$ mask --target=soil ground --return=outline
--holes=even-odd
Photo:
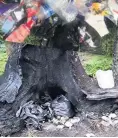
[[[100,119],[99,121],[99,119],[96,120],[85,119],[81,120],[78,124],[74,125],[71,129],[66,128],[62,128],[64,129],[59,130],[54,127],[52,127],[48,130],[40,131],[32,129],[25,129],[20,133],[18,133],[12,136],[29,137],[86,137],[88,133],[89,134],[91,133],[95,135],[93,136],[100,137],[118,137],[118,125],[114,126],[116,127],[110,126],[103,126],[99,124]],[[45,124],[48,125],[50,124]]]

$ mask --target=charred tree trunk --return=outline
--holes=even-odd
[[[117,25],[116,32],[116,37],[114,45],[113,54],[113,71],[115,80],[115,84],[118,85],[118,27]]]
[[[28,45],[24,46],[21,44],[14,44],[14,50],[10,56],[7,63],[4,75],[0,77],[0,135],[8,135],[16,132],[21,130],[25,125],[24,121],[17,117],[16,118],[16,113],[20,107],[31,100],[39,104],[46,101],[41,101],[41,97],[46,91],[50,92],[48,94],[54,98],[59,94],[64,94],[71,102],[75,107],[79,108],[81,112],[92,111],[98,112],[107,111],[111,111],[111,106],[114,102],[114,100],[108,100],[99,102],[89,101],[86,99],[82,89],[89,92],[94,88],[89,86],[93,86],[92,80],[87,76],[80,62],[77,52],[69,51],[63,51],[59,49],[55,48],[42,48],[35,46]],[[61,89],[60,93],[56,93],[56,91],[51,91],[48,89],[57,87]]]
[[[74,55],[72,53],[74,52],[68,51],[61,51],[60,49],[52,48],[42,48],[34,46],[28,45],[27,44],[24,48],[22,44],[14,44],[14,50],[8,60],[6,67],[6,69],[3,76],[0,77],[0,133],[3,134],[8,134],[13,133],[20,130],[21,129],[23,124],[22,122],[23,121],[18,118],[16,118],[16,113],[20,107],[20,106],[24,104],[30,100],[32,100],[38,103],[42,102],[41,101],[40,96],[46,91],[50,88],[53,87],[58,87],[63,90],[68,98],[72,103],[74,106],[78,106],[79,100],[79,98],[81,94],[81,88],[80,90],[78,79],[76,79],[72,71],[72,67],[71,60]]]
[[[6,52],[8,56],[10,56],[13,50],[13,44],[9,42],[10,43],[6,43]]]
[[[106,111],[106,112],[111,111],[111,106],[115,102],[112,99],[108,100],[104,100],[96,102],[97,101],[88,101],[85,95],[87,95],[87,98],[93,100],[99,100],[109,98],[114,98],[118,97],[116,88],[111,94],[110,90],[104,90],[98,89],[94,80],[88,77],[83,68],[79,59],[77,52],[72,50],[72,41],[67,39],[67,31],[60,32],[60,29],[58,29],[57,34],[52,40],[52,43],[49,43],[49,47],[47,46],[42,48],[37,46],[18,44],[13,44],[13,50],[7,62],[4,74],[0,78],[0,135],[8,135],[16,132],[21,130],[25,124],[24,121],[17,117],[16,118],[16,113],[20,107],[31,100],[32,100],[38,104],[42,104],[42,102],[46,102],[40,98],[47,92],[52,99],[61,94],[65,95],[73,105],[74,107],[79,108],[82,112],[91,111],[99,112]],[[53,91],[52,92],[51,88],[59,88],[61,92]]]

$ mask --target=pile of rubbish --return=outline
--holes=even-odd
[[[104,22],[104,16],[108,18],[115,24],[117,24],[118,12],[118,4],[117,0],[107,0],[109,1],[101,0],[95,0],[97,1],[91,0],[41,0],[23,0],[19,3],[7,3],[3,0],[0,0],[0,35],[2,35],[4,40],[6,41],[19,43],[23,43],[28,36],[31,35],[31,31],[34,26],[40,26],[42,25],[44,21],[49,20],[55,15],[59,16],[59,17],[63,22],[63,24],[65,24],[73,21],[81,15],[85,17],[85,21],[97,31],[101,37],[109,33],[106,26]],[[56,22],[52,22],[52,27],[55,23]]]
[[[62,117],[66,118],[70,118],[74,116],[75,115],[75,111],[71,103],[64,95],[61,95],[57,97],[57,98],[50,102],[46,102],[45,104],[39,105],[35,103],[32,101],[30,101],[21,106],[20,107],[16,114],[16,117],[18,117],[24,120],[25,120],[27,126],[31,126],[35,128],[40,130],[41,128],[42,130],[42,123],[44,122],[48,122],[46,121],[53,120],[54,122],[54,118]]]

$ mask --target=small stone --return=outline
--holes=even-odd
[[[88,133],[87,135],[86,133],[86,137],[94,137],[96,136],[92,133]]]
[[[61,116],[57,116],[57,119],[60,120],[61,118]]]
[[[118,124],[118,120],[116,120],[112,122],[112,126],[114,126]]]
[[[88,114],[87,112],[86,117],[91,119],[96,120],[99,118],[98,114],[96,114],[92,112],[89,113]]]
[[[69,117],[66,116],[64,117],[66,121],[69,120]],[[63,117],[62,116],[62,118],[63,118]]]
[[[114,113],[111,113],[109,116],[110,119],[113,119],[117,117],[118,116]]]
[[[45,123],[45,126],[44,124],[43,129],[48,131],[49,130],[54,131],[52,130],[56,130],[56,129],[55,125],[50,123],[49,125],[49,123]]]
[[[106,127],[110,126],[110,123],[103,120],[102,122],[101,120],[101,124]]]
[[[64,125],[58,125],[57,128],[59,129],[63,129],[64,127]]]
[[[109,113],[106,113],[107,118],[109,115]]]
[[[112,121],[111,118],[104,116],[102,116],[103,121],[107,122],[105,123],[107,127],[107,125],[110,124],[112,125]],[[107,124],[107,123],[108,123],[109,124]]]
[[[75,117],[71,119],[70,120],[72,124],[79,123],[80,122],[80,118],[79,117]]]
[[[60,122],[61,124],[65,124],[65,123],[67,120],[65,117],[61,117]]]
[[[109,121],[109,118],[105,116],[102,116],[102,120],[107,121]]]
[[[65,126],[69,128],[70,130],[73,125],[70,121],[69,121],[68,120],[65,124]]]
[[[49,123],[51,123],[51,120],[48,120]]]
[[[58,125],[59,124],[59,120],[58,120],[55,118],[53,118],[52,122],[54,123],[52,124]]]

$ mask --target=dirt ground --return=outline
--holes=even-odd
[[[49,124],[44,124],[50,126],[48,130],[38,131],[39,130],[29,129],[25,129],[21,132],[14,135],[12,136],[25,137],[86,137],[88,136],[86,135],[91,133],[95,135],[93,136],[100,137],[118,137],[118,125],[114,126],[116,127],[110,126],[103,126],[99,124],[99,120],[83,119],[85,120],[81,120],[78,124],[74,125],[71,129],[67,128],[64,128],[60,130],[56,128],[52,125],[52,126]]]

